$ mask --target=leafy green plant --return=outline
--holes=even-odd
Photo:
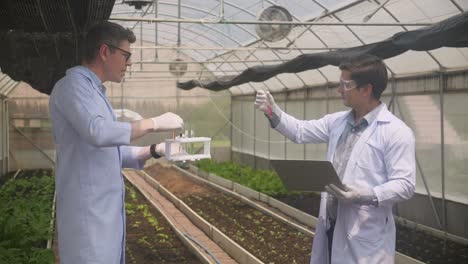
[[[129,203],[126,202],[125,204],[126,214],[130,215],[134,215],[135,213],[133,204]]]
[[[278,176],[275,172],[268,170],[255,170],[250,167],[237,164],[233,162],[226,162],[218,163],[212,160],[204,159],[195,163],[202,171],[210,172],[260,192],[270,195],[276,195],[288,193]]]
[[[54,189],[54,180],[46,171],[41,170],[33,172],[28,172],[27,177],[23,177],[6,181],[0,188],[0,263],[54,263],[53,251],[45,249],[46,243],[52,236],[52,231],[49,226],[51,220],[53,195]]]

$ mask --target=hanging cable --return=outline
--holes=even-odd
[[[266,143],[280,144],[287,143],[291,143],[291,141],[289,140],[277,141],[273,141],[261,139],[254,136],[244,131],[238,127],[227,117],[225,115],[222,111],[217,105],[214,101],[211,96],[211,92],[210,91],[208,96],[209,98],[211,103],[212,103],[216,110],[223,119],[227,122],[236,130],[240,133],[248,137],[249,138],[259,142]],[[198,79],[201,88],[204,88],[200,78]]]

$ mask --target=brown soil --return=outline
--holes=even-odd
[[[228,195],[222,193],[210,187],[192,180],[175,170],[157,164],[146,169],[146,172],[162,184],[162,185],[181,199],[203,218],[216,227],[252,254],[265,263],[276,263],[280,264],[291,263],[309,263],[311,247],[312,237],[304,234],[278,220],[255,209]]]
[[[193,195],[202,195],[211,192],[211,189],[207,186],[202,185],[197,182],[186,177],[174,170],[164,166],[156,164],[144,170],[150,175],[151,175],[158,181],[166,188],[170,190],[173,194],[180,198],[184,198]]]
[[[202,263],[194,254],[190,252],[180,240],[162,215],[155,209],[151,205],[139,191],[133,187],[130,183],[126,182],[126,215],[127,219],[126,256],[126,263],[131,264],[159,263],[176,264],[197,264]]]
[[[289,195],[287,194],[274,196],[272,197],[276,199],[295,208],[300,208],[300,210],[309,214],[317,217],[319,212],[320,202],[320,196],[314,193],[302,193],[300,194]]]

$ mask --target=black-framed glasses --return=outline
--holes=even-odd
[[[125,57],[126,61],[127,62],[128,62],[132,54],[132,53],[115,46],[110,44],[105,43],[105,45],[106,45],[112,49],[116,49],[121,51],[125,54],[121,54]]]

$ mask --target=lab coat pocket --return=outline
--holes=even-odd
[[[373,187],[381,184],[386,181],[386,174],[385,163],[381,155],[380,151],[373,146],[366,144],[365,148],[358,159],[356,159],[356,166],[352,173],[354,177],[354,184],[358,186],[367,187]]]
[[[348,212],[346,222],[347,234],[350,239],[356,239],[361,241],[374,243],[378,241],[383,239],[384,232],[386,228],[387,222],[387,216],[383,208],[376,208],[372,206],[357,205],[353,205],[347,207]]]
[[[361,154],[357,160],[357,165],[362,168],[371,172],[381,172],[385,171],[385,165],[384,161],[383,152],[376,142],[369,140],[365,145],[363,150]]]

